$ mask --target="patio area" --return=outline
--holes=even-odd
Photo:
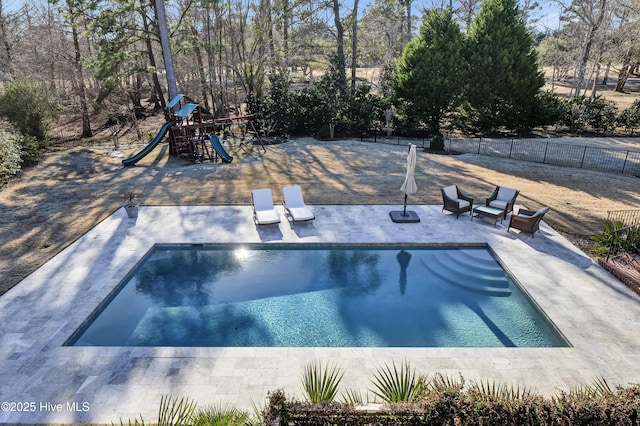
[[[397,205],[313,205],[316,221],[292,226],[284,218],[283,207],[276,207],[283,220],[279,225],[258,227],[252,221],[251,206],[142,206],[137,220],[128,219],[123,209],[115,212],[0,298],[0,341],[4,350],[0,353],[0,423],[106,423],[142,417],[148,422],[155,422],[161,395],[193,398],[200,406],[221,402],[251,411],[252,404],[263,405],[268,391],[283,388],[289,394],[301,398],[301,371],[312,360],[334,363],[345,369],[342,388],[357,388],[364,396],[378,367],[385,362],[408,360],[419,372],[461,375],[467,380],[491,380],[525,386],[546,396],[604,377],[611,386],[640,382],[640,298],[543,222],[537,236],[506,230],[508,219],[494,228],[490,222],[442,213],[440,205],[409,205],[422,221],[416,224],[395,224],[389,219],[389,211],[403,208]],[[570,348],[228,348],[66,347],[64,343],[156,243],[232,243],[236,242],[339,243],[415,243],[442,244],[487,243],[506,267],[570,342]]]

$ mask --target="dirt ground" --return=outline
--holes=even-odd
[[[168,155],[168,145],[161,145],[134,167],[122,167],[120,157],[114,157],[108,134],[94,138],[104,143],[76,147],[64,146],[48,152],[40,163],[0,189],[0,242],[0,295],[6,291],[123,205],[123,194],[133,190],[142,205],[250,205],[252,188],[268,187],[273,189],[276,204],[280,202],[278,188],[290,184],[301,184],[308,204],[402,204],[403,195],[399,190],[405,175],[406,147],[348,140],[326,141],[304,138],[262,148],[236,139],[225,143],[234,159],[232,163],[212,163],[190,164]],[[441,204],[440,187],[455,183],[479,200],[489,195],[497,184],[521,189],[517,203],[534,209],[544,205],[552,208],[544,220],[583,247],[589,236],[601,231],[601,221],[606,218],[608,210],[637,209],[640,204],[638,177],[532,163],[470,154],[456,155],[440,155],[419,151],[416,176],[419,192],[409,197],[409,204]],[[121,146],[123,155],[128,156],[138,151],[143,145]],[[149,122],[145,133],[152,134],[154,126]]]

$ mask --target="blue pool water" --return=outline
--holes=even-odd
[[[213,347],[243,346],[314,347],[563,347],[569,345],[546,317],[513,281],[486,247],[460,247],[392,246],[312,246],[282,245],[156,246],[113,294],[74,336],[69,344],[79,346],[190,346]]]

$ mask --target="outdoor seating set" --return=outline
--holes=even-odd
[[[441,189],[443,200],[443,211],[446,210],[456,214],[456,219],[461,214],[469,212],[472,220],[475,215],[487,218],[494,221],[494,228],[498,220],[501,222],[511,213],[507,230],[508,231],[513,228],[533,234],[539,230],[539,225],[544,215],[550,210],[547,206],[535,211],[520,208],[517,214],[513,214],[514,203],[519,193],[518,190],[502,186],[497,186],[489,197],[485,199],[485,204],[473,207],[474,198],[470,196],[462,191],[455,185],[451,185]]]
[[[252,193],[254,220],[257,225],[264,225],[280,223],[280,218],[274,206],[271,188],[253,190]],[[305,204],[300,186],[289,186],[283,188],[283,193],[284,197],[283,204],[285,209],[285,213],[290,217],[292,222],[300,222],[314,220],[315,218],[314,214],[309,207]]]

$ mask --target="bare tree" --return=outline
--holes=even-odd
[[[3,2],[4,1],[0,0],[0,80],[9,80],[11,77],[11,48],[9,44],[8,36],[7,31],[7,19],[3,10]]]
[[[356,80],[357,58],[358,45],[357,38],[358,16],[358,6],[359,0],[354,0],[354,3],[352,17],[352,50],[351,73],[351,92],[355,94],[356,88]]]

